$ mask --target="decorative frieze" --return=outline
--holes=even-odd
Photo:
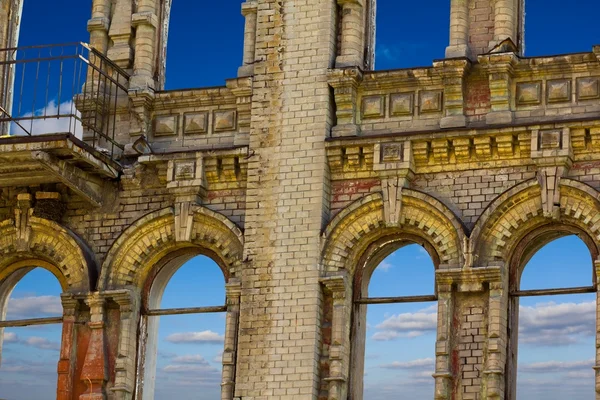
[[[457,138],[453,140],[454,149],[456,160],[459,162],[468,161],[471,156],[471,149],[474,147],[472,138]]]
[[[185,135],[196,134],[204,134],[208,132],[208,112],[197,112],[193,113],[184,113],[184,121],[183,132]]]
[[[167,115],[165,116],[160,116],[155,119],[154,128],[154,137],[175,136],[178,134],[178,115]]]
[[[407,116],[412,116],[414,112],[414,92],[409,92],[407,93],[395,93],[390,95],[390,117]]]
[[[517,84],[516,97],[516,101],[517,105],[521,106],[528,105],[536,105],[541,103],[542,99],[542,84],[541,80],[536,82],[526,82]]]
[[[385,97],[379,95],[377,96],[367,96],[362,99],[362,103],[361,114],[362,118],[381,118],[385,116]]]
[[[213,119],[214,131],[217,132],[232,131],[236,130],[237,124],[237,114],[235,110],[218,110],[213,112]]]
[[[426,113],[430,113],[441,112],[443,108],[443,91],[421,91],[419,94],[419,112],[422,114]]]
[[[546,82],[547,92],[547,101],[549,104],[554,103],[559,103],[570,102],[572,97],[571,92],[571,80],[567,79],[559,79],[557,80],[549,80]]]
[[[577,78],[577,101],[587,100],[600,99],[600,77],[587,77],[585,78]]]

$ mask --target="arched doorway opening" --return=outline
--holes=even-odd
[[[510,287],[508,375],[507,384],[507,398],[513,400],[522,398],[551,400],[568,398],[575,400],[589,399],[594,396],[596,324],[596,299],[595,276],[592,259],[598,256],[593,243],[587,235],[570,230],[542,228],[541,231],[531,233],[518,248],[511,264]]]
[[[60,355],[62,328],[62,306],[60,296],[63,290],[59,282],[52,273],[42,267],[25,267],[17,270],[0,283],[0,398],[15,400],[25,400],[33,398],[43,400],[56,399],[57,365]]]
[[[139,367],[139,374],[143,379],[143,385],[138,384],[138,393],[142,393],[141,400],[168,399],[174,396],[179,399],[221,398],[221,384],[224,379],[222,358],[228,326],[226,298],[226,284],[228,277],[222,268],[210,257],[198,254],[195,249],[180,252],[167,258],[149,279],[146,287],[142,325],[145,330],[145,343],[140,344],[145,348]],[[235,331],[238,327],[229,327]]]

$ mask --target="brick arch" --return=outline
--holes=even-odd
[[[436,199],[424,193],[408,189],[404,189],[402,193],[402,212],[399,227],[390,227],[386,225],[384,218],[384,204],[382,195],[378,193],[369,195],[355,202],[339,213],[331,222],[323,233],[322,261],[326,271],[333,271],[346,269],[353,275],[361,257],[371,244],[384,237],[399,236],[409,234],[423,239],[433,248],[441,265],[457,267],[462,263],[461,243],[466,236],[462,224],[447,207]]]
[[[198,254],[208,254],[223,269],[226,278],[234,276],[239,269],[242,261],[243,247],[243,234],[235,224],[222,215],[200,206],[195,206],[192,211],[193,220],[190,241],[177,241],[175,229],[175,213],[172,207],[160,210],[144,216],[127,229],[123,233],[112,246],[103,264],[102,271],[99,283],[99,288],[104,290],[132,285],[141,289],[144,285],[154,266],[165,257],[174,252],[184,249],[195,249]]]
[[[535,179],[517,185],[501,195],[489,205],[477,222],[471,236],[478,259],[474,262],[478,266],[484,266],[500,262],[508,262],[515,248],[527,234],[544,225],[555,224],[574,227],[586,234],[595,242],[597,248],[600,243],[600,203],[598,199],[600,193],[591,187],[576,181],[564,177],[560,183],[560,221],[553,221],[550,217],[544,216],[541,197],[541,188]]]
[[[56,276],[65,292],[89,291],[94,289],[98,274],[98,268],[91,251],[76,235],[56,222],[29,215],[26,238],[20,235],[13,219],[0,222],[0,283],[6,280],[17,271],[34,267],[38,267],[46,269]]]

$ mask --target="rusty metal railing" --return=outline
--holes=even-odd
[[[119,107],[127,107],[128,101],[127,93],[129,74],[86,43],[63,44],[0,49],[0,135],[16,136],[21,135],[38,135],[48,133],[70,133],[113,157],[117,148],[122,150],[123,146],[115,139],[118,123],[117,116]]]

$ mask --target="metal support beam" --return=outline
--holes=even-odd
[[[227,312],[227,306],[214,306],[210,307],[184,308],[165,309],[161,309],[147,310],[142,314],[149,316],[160,316],[173,315],[194,314],[217,313],[223,312]]]
[[[432,302],[439,300],[436,295],[424,295],[422,296],[414,296],[392,297],[363,298],[362,298],[355,301],[355,303],[360,304],[382,304],[405,303]]]
[[[24,327],[36,325],[63,324],[63,317],[49,317],[47,318],[24,319],[22,320],[0,321],[0,328]]]
[[[510,295],[516,297],[528,297],[537,296],[556,295],[579,294],[596,293],[597,289],[593,286],[586,287],[563,288],[557,289],[546,289],[530,290],[516,291],[511,293]]]

